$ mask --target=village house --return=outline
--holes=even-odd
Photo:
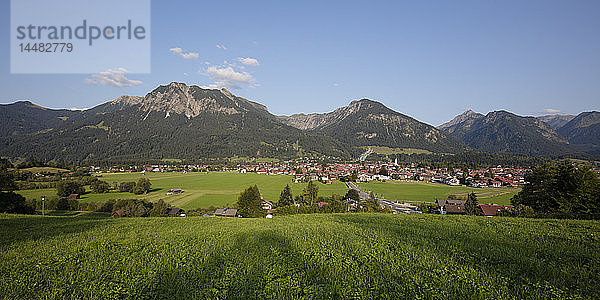
[[[169,207],[171,208],[167,208],[166,211],[167,216],[180,216],[185,217],[185,211],[182,209],[175,207]]]
[[[512,208],[513,206],[500,205],[494,204],[479,204],[479,208],[480,207],[482,211],[482,215],[490,217],[495,216],[497,216],[498,212],[502,210]]]
[[[442,199],[438,199],[437,198],[436,203],[439,207],[440,214],[464,214],[465,212],[465,205],[466,201],[464,200]]]
[[[262,207],[265,210],[271,210],[273,207],[273,203],[267,200],[263,200]]]
[[[168,195],[180,194],[184,192],[181,188],[174,188],[176,189],[171,189],[165,194]]]
[[[216,209],[213,215],[215,216],[224,217],[238,217],[237,212],[239,210],[235,209],[223,208],[218,208],[220,209]]]

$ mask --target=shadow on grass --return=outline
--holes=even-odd
[[[521,288],[541,288],[553,290],[557,288],[564,292],[574,292],[591,298],[600,297],[600,287],[598,283],[600,268],[598,252],[599,246],[571,240],[561,237],[551,236],[542,232],[521,228],[528,221],[521,219],[503,219],[491,220],[479,217],[441,216],[387,216],[383,218],[379,215],[337,215],[337,222],[353,225],[362,229],[369,229],[375,234],[383,234],[432,253],[432,259],[475,269],[499,278],[507,278],[511,283],[513,292],[518,293]],[[507,226],[499,222],[514,222],[524,222]],[[529,226],[541,226],[534,223]]]
[[[311,258],[306,256],[292,245],[289,239],[271,230],[266,230],[238,234],[232,241],[225,251],[214,251],[201,265],[194,265],[192,274],[190,269],[181,269],[171,270],[157,281],[152,289],[144,291],[142,295],[151,295],[158,298],[223,298],[246,299],[266,299],[271,298],[288,299],[301,297],[316,298],[340,298],[335,291],[326,269],[311,262]]]
[[[83,232],[91,229],[97,226],[105,225],[107,221],[111,221],[104,214],[100,215],[95,213],[80,212],[75,215],[53,216],[27,216],[21,215],[4,217],[0,217],[0,248],[15,247],[20,243],[46,239],[61,235],[65,235]],[[56,214],[67,214],[73,212],[56,212]]]

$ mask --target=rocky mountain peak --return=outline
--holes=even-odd
[[[457,116],[450,121],[439,126],[437,127],[440,129],[445,129],[465,122],[471,120],[473,120],[484,117],[484,115],[479,113],[476,113],[470,109]]]
[[[247,110],[239,102],[238,98],[225,89],[219,90],[204,89],[194,85],[189,86],[184,83],[177,82],[173,82],[167,85],[160,86],[149,93],[144,97],[121,96],[114,102],[135,106],[139,106],[139,110],[146,112],[164,112],[166,117],[176,114],[182,114],[189,118],[193,118],[204,112],[231,114],[237,114]]]

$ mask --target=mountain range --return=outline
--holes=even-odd
[[[168,159],[193,159],[235,157],[266,157],[289,158],[318,155],[349,159],[356,158],[370,146],[421,149],[436,153],[456,154],[472,149],[493,153],[515,153],[531,155],[559,155],[578,152],[597,153],[599,142],[600,112],[583,113],[577,116],[522,117],[505,111],[490,112],[486,116],[469,110],[437,128],[395,111],[376,101],[365,99],[353,101],[348,105],[327,113],[301,114],[278,116],[273,114],[263,105],[234,95],[226,89],[207,89],[174,82],[156,88],[143,97],[124,96],[86,110],[47,109],[26,100],[0,106],[0,156],[55,160],[82,161]]]
[[[47,109],[25,101],[0,106],[0,122],[3,126],[0,137],[0,156],[13,157],[34,157],[45,160],[94,161],[109,159],[123,160],[138,159],[166,159],[234,157],[238,156],[291,158],[314,154],[350,159],[364,152],[363,146],[384,145],[398,147],[413,147],[456,154],[466,148],[461,142],[434,127],[393,111],[378,102],[362,99],[328,114],[319,126],[294,125],[295,117],[285,117],[272,115],[265,106],[234,95],[225,89],[206,89],[174,82],[168,85],[160,86],[143,97],[124,96],[87,110],[77,111]],[[335,132],[341,128],[345,130],[343,134]],[[356,123],[352,128],[348,123]]]
[[[445,124],[438,126],[438,128],[455,137],[470,147],[484,152],[495,153],[515,153],[529,155],[562,156],[577,153],[599,154],[600,138],[598,131],[600,127],[600,112],[583,112],[577,116],[565,115],[552,115],[536,117],[526,116],[521,116],[505,111],[493,111],[485,115],[468,110]]]

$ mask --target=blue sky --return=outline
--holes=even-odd
[[[600,1],[296,1],[152,1],[151,30],[151,74],[120,73],[117,65],[107,77],[119,79],[120,86],[108,85],[90,74],[59,74],[37,75],[10,74],[9,34],[10,28],[9,0],[0,3],[0,35],[8,46],[0,47],[0,104],[24,99],[51,108],[88,108],[123,95],[144,95],[159,85],[177,81],[203,86],[227,86],[235,94],[266,105],[274,114],[327,112],[361,98],[377,100],[393,109],[433,125],[438,125],[469,108],[482,113],[502,109],[525,115],[542,115],[546,109],[576,114],[582,111],[600,110]]]

